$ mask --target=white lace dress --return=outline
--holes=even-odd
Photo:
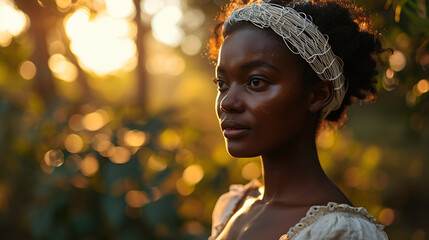
[[[339,204],[331,202],[324,206],[312,206],[307,212],[306,216],[300,220],[297,224],[282,235],[278,240],[311,240],[322,239],[327,240],[331,239],[370,240],[388,240],[387,234],[383,231],[384,226],[376,223],[376,220],[363,207],[352,207],[346,204]],[[222,195],[219,199],[213,212],[212,227],[212,232],[209,240],[215,240],[224,228],[233,214],[235,213],[237,206],[242,199],[245,198],[251,189],[258,189],[261,184],[257,181],[253,181],[246,185],[231,185],[229,192]]]

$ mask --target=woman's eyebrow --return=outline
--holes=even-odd
[[[281,73],[280,70],[271,64],[265,61],[261,61],[260,60],[256,61],[248,62],[241,66],[242,69],[249,69],[257,67],[265,67],[270,68],[280,73]]]

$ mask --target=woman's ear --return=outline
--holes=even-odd
[[[320,111],[326,106],[330,103],[333,97],[334,91],[332,83],[329,81],[321,81],[310,88],[309,99],[309,106],[308,110],[312,113],[316,113]]]

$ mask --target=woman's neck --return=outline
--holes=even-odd
[[[312,192],[322,184],[330,182],[320,165],[314,138],[307,138],[307,140],[295,141],[294,143],[283,146],[277,150],[261,156],[263,171],[263,178],[265,189],[263,197],[263,202],[270,203],[279,203],[289,205],[306,204],[304,199],[311,199]]]

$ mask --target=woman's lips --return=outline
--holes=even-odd
[[[227,128],[223,130],[223,135],[224,133],[225,138],[230,139],[237,139],[242,137],[246,135],[251,130],[248,128]]]

